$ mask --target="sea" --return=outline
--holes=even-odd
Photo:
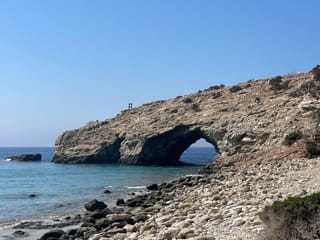
[[[74,165],[62,164],[55,164],[51,162],[54,152],[53,147],[33,147],[31,148],[0,148],[0,225],[6,223],[39,218],[49,216],[57,216],[74,212],[83,209],[84,203],[90,200],[95,199],[101,200],[111,204],[115,202],[118,198],[125,198],[133,193],[146,191],[146,186],[153,183],[159,183],[176,179],[184,175],[189,175],[196,174],[199,169],[204,165],[211,162],[216,153],[213,148],[201,147],[191,147],[184,152],[180,160],[184,162],[196,164],[192,166],[137,166],[114,164],[78,164]],[[28,162],[11,161],[5,160],[9,156],[26,154],[29,153],[42,153],[42,161]],[[111,190],[111,194],[104,194],[105,189]]]

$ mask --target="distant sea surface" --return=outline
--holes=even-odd
[[[125,196],[129,193],[144,190],[146,185],[154,183],[159,183],[175,179],[182,175],[195,174],[201,166],[158,167],[154,166],[131,166],[115,164],[89,164],[75,165],[55,164],[51,163],[53,156],[54,148],[0,148],[0,223],[38,218],[44,216],[52,216],[70,213],[83,208],[85,202],[94,198],[109,202],[115,202],[117,198]],[[213,148],[188,148],[181,157],[181,161],[203,165],[211,161],[216,154]],[[38,153],[42,153],[42,161],[36,162],[27,162],[9,161],[3,160],[9,156],[30,153]],[[104,194],[105,189],[111,190],[112,194]],[[35,197],[30,197],[30,194],[35,194]]]

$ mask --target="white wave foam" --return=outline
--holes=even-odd
[[[12,161],[12,159],[8,158],[7,159],[3,159],[3,161],[9,162],[7,161]]]
[[[200,177],[204,175],[199,174],[189,174],[185,176],[188,177]]]
[[[124,186],[125,188],[132,189],[142,189],[147,187],[145,186]]]

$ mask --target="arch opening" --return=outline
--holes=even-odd
[[[205,165],[211,162],[218,153],[214,145],[208,142],[203,138],[201,138],[189,146],[181,155],[179,161],[183,163],[197,165]]]
[[[215,141],[207,137],[200,129],[201,128],[192,129],[188,126],[180,125],[171,130],[156,136],[147,139],[136,163],[140,164],[149,165],[182,165],[187,163],[180,161],[180,158],[184,151],[190,147],[194,143],[203,138],[212,145],[216,152],[220,152],[215,142]]]

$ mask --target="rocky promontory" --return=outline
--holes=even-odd
[[[177,97],[172,99],[145,104],[139,107],[122,111],[114,118],[103,121],[90,122],[81,128],[64,132],[56,141],[54,163],[110,163],[117,162],[126,164],[163,165],[170,165],[177,164],[181,154],[193,143],[202,137],[214,146],[221,156],[231,156],[235,154],[244,154],[253,153],[261,150],[270,151],[279,146],[288,146],[299,140],[303,142],[310,155],[317,155],[319,151],[317,146],[320,105],[319,98],[319,67],[317,66],[310,72],[284,75],[262,80],[253,80],[233,86],[214,86],[197,93]]]

